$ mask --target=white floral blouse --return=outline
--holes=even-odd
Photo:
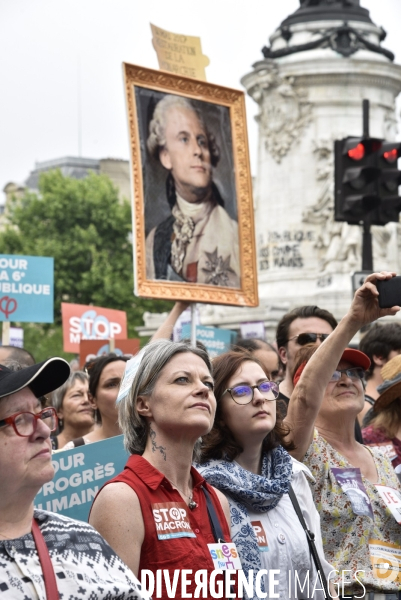
[[[343,575],[345,594],[341,588],[340,595],[362,595],[362,588],[358,580],[364,585],[367,591],[382,592],[392,592],[401,589],[401,528],[382,499],[375,485],[362,476],[362,482],[367,494],[366,501],[371,503],[373,519],[367,515],[358,515],[354,513],[349,496],[342,490],[331,468],[353,469],[352,465],[338,452],[315,430],[313,440],[305,456],[304,463],[308,466],[316,481],[312,489],[315,502],[321,518],[321,527],[324,551],[327,559],[340,574],[332,581],[340,583]],[[401,492],[400,485],[388,458],[375,449],[369,448],[373,456],[378,474],[378,484],[389,486]],[[386,562],[391,565],[390,569],[382,567],[378,569],[376,565]],[[393,557],[389,563],[388,556]]]

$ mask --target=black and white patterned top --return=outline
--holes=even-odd
[[[47,545],[53,565],[60,597],[61,600],[149,600],[147,593],[142,591],[139,581],[95,529],[86,523],[47,511],[35,510],[34,514]],[[38,555],[32,534],[30,533],[12,540],[0,540],[0,600],[46,600],[44,581]]]

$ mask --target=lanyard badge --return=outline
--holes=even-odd
[[[366,516],[373,520],[374,518],[371,503],[365,487],[362,481],[361,472],[359,468],[330,468],[335,477],[338,484],[346,495],[351,503],[353,511],[355,515]]]

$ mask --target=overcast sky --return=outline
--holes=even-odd
[[[78,154],[78,82],[80,73],[80,99],[82,126],[82,156],[90,158],[129,158],[128,135],[121,65],[123,61],[158,69],[156,54],[151,43],[150,22],[171,32],[201,37],[203,52],[211,59],[206,71],[208,81],[241,89],[240,79],[262,55],[260,50],[283,19],[299,7],[299,0],[205,0],[199,3],[186,0],[0,0],[0,192],[8,181],[24,182],[36,162]],[[368,9],[374,22],[386,29],[388,35],[383,45],[396,53],[396,62],[401,63],[401,0],[361,0],[361,5]],[[247,103],[252,169],[255,173],[257,132],[254,118],[256,106],[250,98]]]

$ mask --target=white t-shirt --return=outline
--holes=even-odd
[[[275,569],[281,571],[274,575],[274,579],[280,583],[271,590],[275,593],[279,593],[281,599],[303,599],[324,600],[324,592],[318,590],[322,587],[317,577],[317,573],[304,530],[294,509],[289,495],[285,494],[275,508],[264,513],[247,510],[258,541],[262,569],[271,570]],[[331,565],[325,560],[322,546],[319,515],[314,504],[308,481],[314,481],[310,471],[301,463],[293,459],[292,485],[308,528],[315,534],[315,542],[324,572],[327,578],[332,569]],[[265,588],[269,595],[269,577],[265,577]]]

